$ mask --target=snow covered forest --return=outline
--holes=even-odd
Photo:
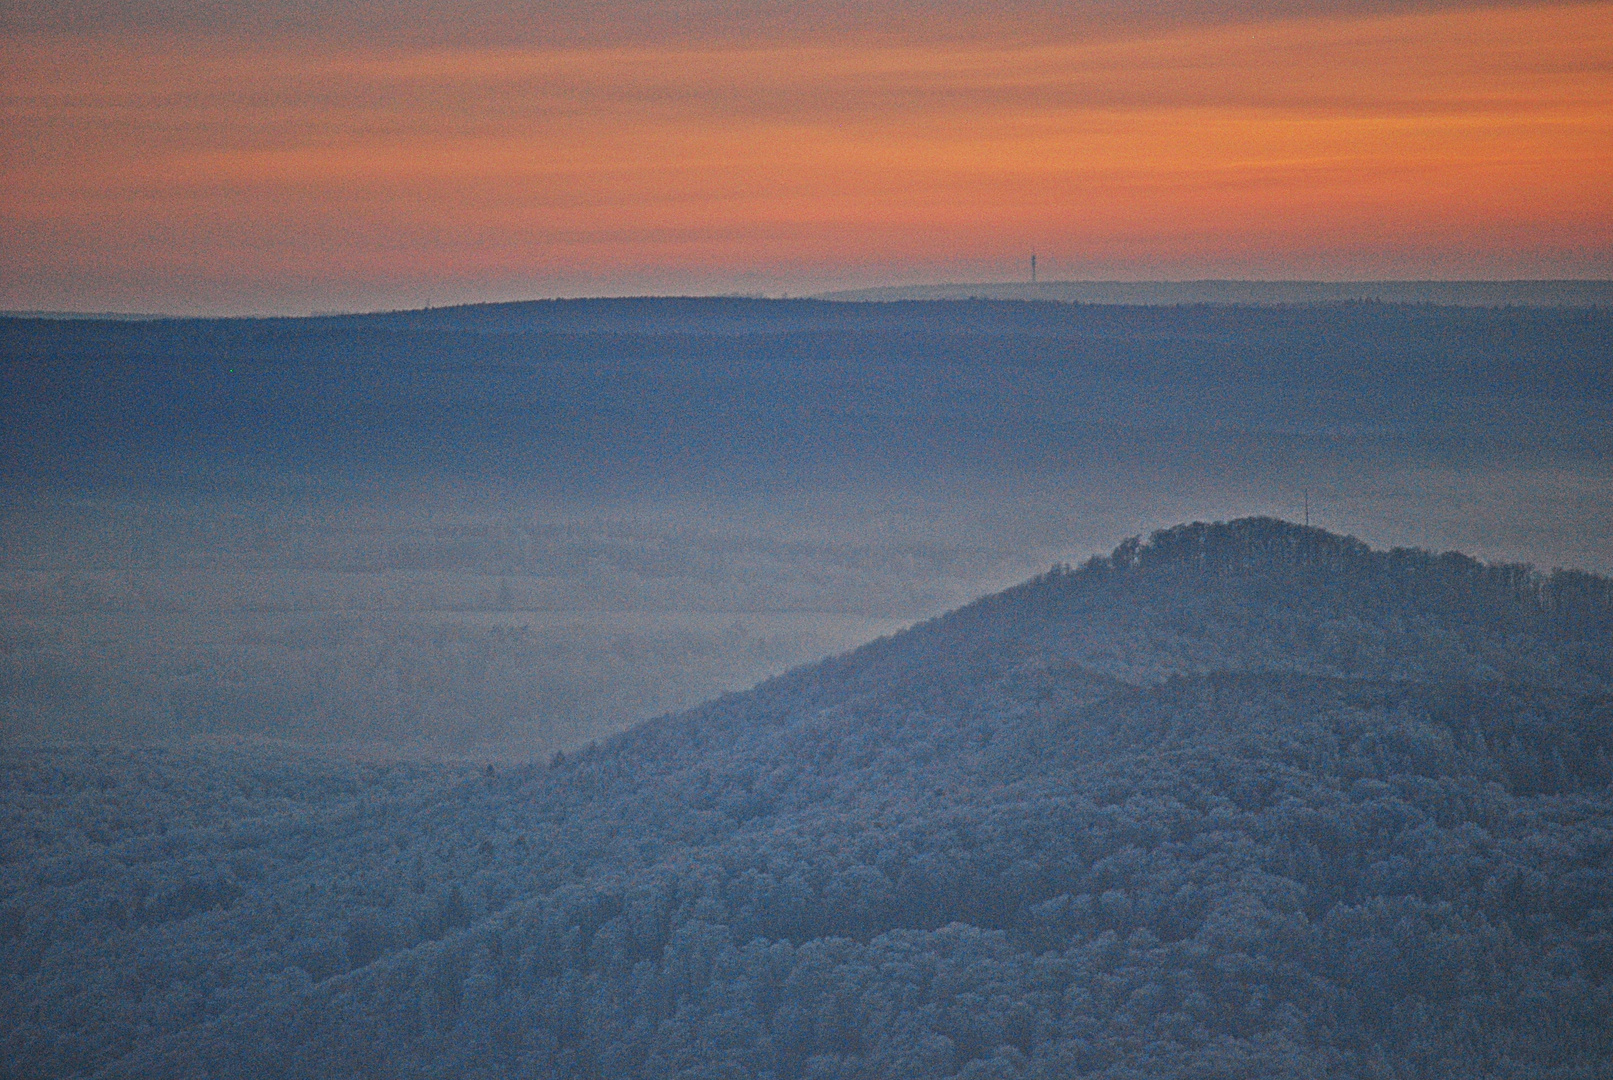
[[[517,767],[348,764],[287,750],[21,748],[4,756],[0,946],[0,1058],[14,1077],[868,1078],[1419,1077],[1596,1078],[1613,1071],[1613,581],[1365,544],[1320,530],[1257,518],[1178,527],[1049,573],[896,635],[543,762]]]

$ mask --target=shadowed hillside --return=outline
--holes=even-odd
[[[535,767],[482,774],[339,767],[255,756],[34,752],[6,763],[3,1054],[23,1076],[1039,1077],[1598,1077],[1613,1068],[1613,581],[1405,550],[1373,551],[1353,540],[1264,518],[1176,528],[1049,574],[889,638]],[[134,775],[171,802],[130,798]]]

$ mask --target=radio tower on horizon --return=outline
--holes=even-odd
[[[1033,285],[1037,280],[1037,259],[1034,250],[1030,257],[1030,280]]]

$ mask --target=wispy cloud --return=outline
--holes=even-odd
[[[279,38],[249,47],[224,37],[16,34],[4,46],[4,303],[14,306],[122,288],[159,301],[164,277],[185,281],[189,296],[273,305],[294,295],[393,290],[725,283],[760,275],[796,288],[904,268],[918,274],[977,269],[1036,244],[1054,269],[1124,274],[1507,275],[1609,273],[1613,257],[1613,4],[1261,19],[1036,42],[822,40],[661,45],[335,48]]]

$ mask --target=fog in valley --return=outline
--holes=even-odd
[[[11,320],[4,327],[8,421],[0,630],[3,736],[7,743],[293,741],[361,756],[501,760],[546,756],[879,637],[1044,570],[1173,522],[1274,514],[1358,536],[1377,546],[1409,545],[1540,565],[1613,570],[1613,474],[1600,445],[1613,427],[1599,313],[1349,305],[1308,309],[1128,309],[1039,304],[846,304],[630,301],[493,307],[343,319],[130,325]]]
[[[544,756],[861,644],[1166,522],[1273,512],[1300,519],[1308,496],[1314,522],[1391,545],[1476,551],[1494,559],[1607,570],[1609,481],[1582,469],[1384,469],[1356,493],[1335,482],[1265,492],[1255,476],[1234,487],[1225,472],[1176,475],[1163,462],[1155,469],[1047,476],[1030,485],[981,479],[917,496],[846,490],[808,496],[647,500],[595,507],[508,497],[453,501],[387,493],[277,501],[123,494],[40,499],[8,510],[3,653],[7,740],[32,743],[293,740],[369,757],[510,760]]]

